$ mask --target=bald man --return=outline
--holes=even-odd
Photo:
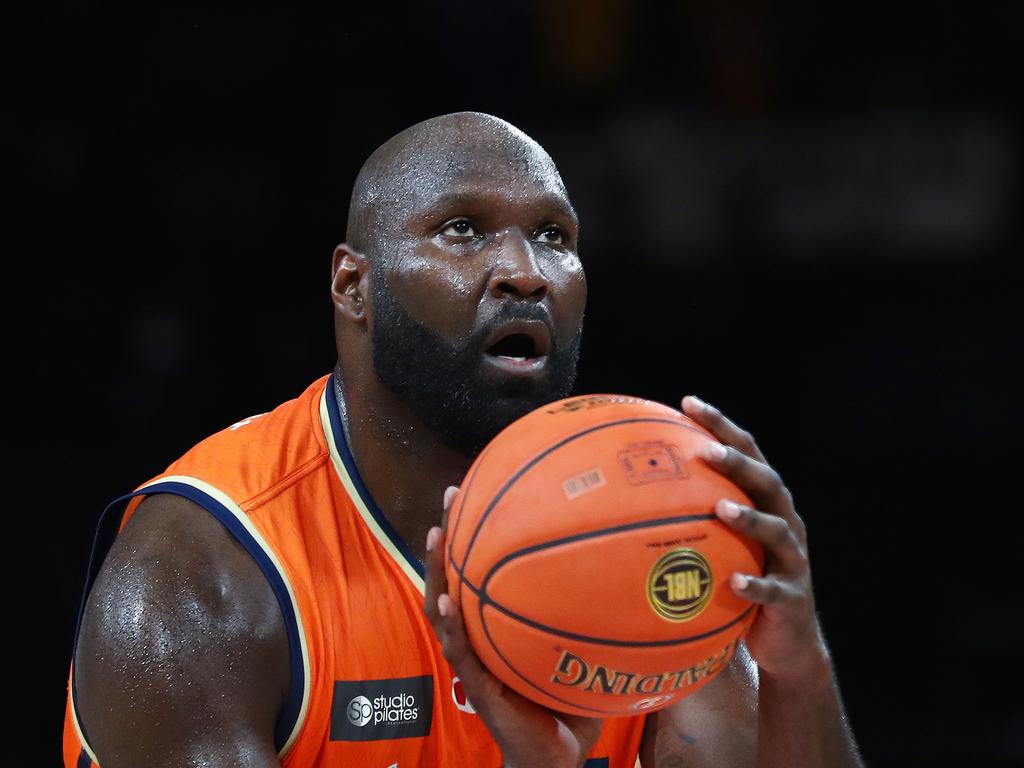
[[[271,412],[242,420],[199,444],[158,476],[110,506],[101,525],[118,533],[95,551],[71,669],[64,744],[65,766],[411,766],[416,765],[633,766],[639,752],[644,766],[860,766],[814,609],[804,530],[789,493],[750,435],[693,396],[683,399],[683,408],[721,440],[703,459],[746,491],[757,509],[718,504],[721,520],[766,545],[769,571],[763,578],[735,573],[730,588],[762,608],[743,648],[721,676],[694,695],[648,717],[595,720],[553,714],[504,687],[475,657],[443,577],[441,519],[476,453],[510,421],[572,390],[580,344],[587,285],[577,251],[578,221],[553,160],[535,141],[502,120],[475,112],[429,119],[393,137],[369,157],[354,185],[345,242],[334,251],[331,285],[338,357],[335,370]]]

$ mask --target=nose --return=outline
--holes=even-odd
[[[539,302],[545,297],[550,287],[549,281],[540,268],[529,240],[520,232],[514,230],[508,232],[496,243],[491,274],[489,280],[488,287],[493,296],[500,299],[509,296],[521,299],[527,299]]]

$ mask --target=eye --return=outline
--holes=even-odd
[[[441,231],[441,234],[453,237],[475,237],[477,233],[469,221],[465,219],[456,219],[446,224]]]
[[[538,230],[533,237],[539,242],[550,244],[564,245],[568,239],[566,233],[562,228],[556,225],[548,225]]]

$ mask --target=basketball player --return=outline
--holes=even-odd
[[[338,353],[336,370],[270,413],[247,418],[200,443],[156,478],[107,509],[76,637],[64,737],[65,766],[395,766],[633,766],[639,752],[645,766],[859,766],[815,614],[803,527],[785,487],[748,435],[713,408],[686,397],[683,408],[721,440],[704,459],[748,492],[758,509],[717,506],[722,520],[767,546],[769,571],[763,579],[736,573],[731,588],[762,607],[743,650],[725,672],[693,696],[649,717],[591,720],[550,713],[501,685],[473,655],[439,563],[445,533],[437,525],[474,456],[508,422],[571,391],[578,355],[587,284],[577,253],[578,222],[554,163],[537,142],[498,118],[470,112],[431,119],[403,131],[374,152],[358,175],[351,199],[346,240],[334,252],[331,288]],[[111,545],[102,531],[119,530]]]

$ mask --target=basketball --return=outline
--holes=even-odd
[[[467,474],[450,510],[445,557],[448,591],[461,608],[469,640],[480,659],[504,684],[539,704],[566,713],[592,717],[624,716],[659,709],[703,687],[727,665],[755,616],[756,605],[735,595],[727,582],[734,571],[763,575],[762,546],[737,534],[716,517],[713,505],[723,497],[751,506],[743,492],[696,456],[701,445],[715,437],[681,412],[659,403],[621,395],[591,395],[565,399],[539,408],[508,426],[485,447]]]

